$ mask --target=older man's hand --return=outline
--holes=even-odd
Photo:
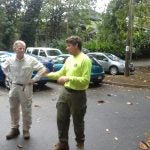
[[[28,85],[34,85],[35,83],[35,81],[31,79],[31,80],[28,81]]]

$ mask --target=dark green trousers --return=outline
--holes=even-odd
[[[72,116],[74,128],[75,135],[76,137],[76,141],[77,143],[81,143],[84,142],[85,138],[84,131],[84,118],[86,111],[86,107],[87,107],[86,103],[87,101],[86,96],[86,92],[84,91],[79,91],[69,90],[65,88],[64,87],[60,95],[56,106],[57,108],[57,120],[58,132],[59,140],[62,142],[68,142],[68,134],[70,122],[70,116]]]

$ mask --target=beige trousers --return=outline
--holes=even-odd
[[[20,107],[21,106],[22,113],[23,125],[23,130],[29,130],[31,126],[32,122],[32,102],[33,86],[31,85],[27,85],[23,87],[24,86],[16,85],[12,84],[12,85],[9,92],[10,111],[11,121],[11,128],[19,128],[20,112],[21,114]]]

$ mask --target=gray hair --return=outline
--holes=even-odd
[[[25,42],[21,40],[16,40],[18,41],[15,41],[13,45],[13,49],[15,49],[19,43],[20,44],[21,44],[25,46],[26,48],[26,46]]]

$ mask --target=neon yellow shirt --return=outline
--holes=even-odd
[[[48,78],[53,80],[57,80],[59,77],[63,76],[67,76],[69,79],[70,80],[63,85],[67,88],[70,88],[76,90],[86,90],[88,88],[90,80],[91,68],[92,63],[91,62],[90,58],[88,56],[81,52],[80,54],[76,56],[72,56],[68,57],[65,63],[62,68],[58,71],[56,72],[52,72],[47,75]]]

